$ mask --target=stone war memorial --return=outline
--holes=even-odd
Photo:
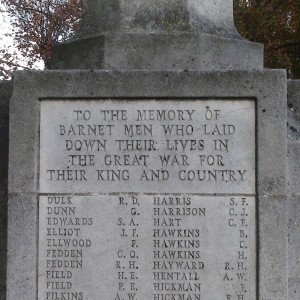
[[[263,69],[263,50],[262,45],[246,41],[236,32],[233,19],[233,5],[231,0],[88,0],[85,4],[81,30],[74,40],[55,46],[50,70],[15,72],[10,103],[9,142],[7,265],[6,300],[278,300],[299,299],[300,284],[298,227],[299,211],[299,117],[296,112],[299,105],[300,82],[287,80],[285,70]]]

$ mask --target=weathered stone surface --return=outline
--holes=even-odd
[[[12,116],[13,121],[11,134],[12,151],[10,160],[13,165],[18,167],[18,172],[10,171],[10,183],[9,190],[14,202],[33,197],[30,218],[27,222],[25,217],[14,225],[14,219],[19,218],[20,206],[18,210],[10,210],[10,226],[12,251],[17,263],[26,255],[26,265],[19,264],[18,274],[15,271],[17,264],[10,260],[8,275],[16,274],[12,281],[8,300],[31,300],[35,297],[37,272],[36,265],[38,249],[36,238],[32,240],[32,231],[36,230],[35,224],[39,222],[37,211],[37,197],[39,177],[39,152],[35,150],[40,141],[40,113],[39,109],[40,101],[50,102],[54,99],[75,99],[93,102],[97,99],[110,99],[115,101],[160,99],[168,100],[177,99],[193,99],[197,101],[212,101],[225,99],[245,102],[255,100],[257,129],[256,135],[257,155],[257,207],[259,212],[257,231],[259,264],[258,273],[258,291],[261,299],[287,299],[287,260],[286,199],[286,173],[281,171],[286,169],[286,82],[285,71],[238,71],[216,72],[186,71],[159,71],[155,72],[143,71],[120,72],[116,71],[78,71],[18,72],[15,76],[15,85]],[[26,283],[29,291],[21,299],[19,293],[24,289],[24,279],[33,278]],[[85,193],[77,196],[88,200],[99,195]],[[27,237],[34,248],[27,249]],[[26,150],[26,161],[20,154]],[[23,217],[28,213],[24,210]],[[141,106],[142,101],[136,101]],[[31,138],[25,139],[25,134]],[[30,169],[31,176],[27,176]],[[30,230],[25,230],[30,226]]]
[[[292,196],[296,196],[300,195],[300,176],[299,172],[300,158],[300,144],[298,140],[298,142],[292,141],[291,143],[291,140],[288,144],[288,162],[289,160],[288,167],[288,186],[287,184],[288,189],[288,193]]]
[[[40,197],[39,230],[39,299],[50,298],[55,290],[59,298],[62,293],[82,295],[84,299],[97,299],[99,294],[105,299],[126,298],[130,295],[138,299],[160,299],[180,294],[197,299],[205,298],[209,299],[222,300],[228,295],[245,295],[252,300],[256,300],[256,252],[255,197],[212,196],[214,197],[183,194],[160,195],[130,194],[123,193],[93,196],[65,196],[52,195]],[[163,211],[178,210],[182,214],[175,217]],[[60,277],[58,288],[52,283],[57,281]],[[77,222],[76,226],[69,223]],[[241,281],[244,287],[240,287]]]
[[[300,80],[290,80],[292,81],[288,81],[288,107],[287,111],[288,117],[288,134],[289,142],[291,143],[293,142],[300,143]]]
[[[9,195],[8,212],[8,241],[7,245],[8,249],[7,258],[7,263],[8,267],[7,272],[7,295],[6,299],[18,299],[23,300],[36,299],[37,285],[36,268],[37,270],[37,249],[38,243],[37,239],[38,229],[37,225],[38,203],[38,199],[37,195],[23,193],[16,195]]]
[[[289,195],[288,218],[288,241],[289,253],[288,251],[289,259],[289,270],[288,274],[289,292],[289,299],[294,300],[299,299],[300,289],[300,259],[299,255],[300,239],[299,237],[300,233],[300,218],[299,214],[300,206],[300,198],[299,194],[294,196]],[[289,158],[289,162],[296,164],[298,162],[292,161]],[[297,165],[299,167],[299,160]]]
[[[250,100],[232,100],[228,99],[208,100],[190,99],[150,100],[100,100],[82,101],[46,100],[41,103],[40,168],[39,192],[44,193],[98,193],[121,192],[162,193],[242,194],[255,194],[255,102]]]
[[[297,217],[290,212],[290,265],[288,270],[286,211],[287,153],[286,76],[284,71],[258,70],[263,68],[262,45],[243,41],[234,28],[232,14],[232,1],[119,0],[87,1],[82,30],[77,39],[55,47],[51,68],[78,69],[92,69],[87,71],[18,72],[15,76],[15,88],[11,108],[9,191],[10,195],[9,218],[8,300],[66,299],[71,291],[79,299],[103,297],[115,299],[151,299],[153,291],[163,299],[169,286],[159,287],[163,283],[181,284],[186,281],[192,285],[191,292],[199,292],[198,298],[218,299],[248,300],[288,300],[288,278],[291,291],[298,291],[297,251]],[[185,248],[188,257],[179,257],[196,272],[177,271],[177,279],[163,277],[169,273],[155,270],[155,264],[165,262],[168,257],[161,258],[156,249],[167,253],[173,248]],[[203,170],[205,164],[207,174],[225,170],[230,174],[222,173],[220,182],[212,174],[205,183],[166,177],[190,168]],[[137,111],[181,111],[179,120],[137,119]],[[106,139],[99,154],[87,146],[82,150],[83,141],[90,145],[92,133],[86,133],[86,127],[100,123],[102,127],[98,145]],[[170,126],[192,126],[193,132],[165,134],[160,129],[166,124]],[[170,229],[187,230],[192,237],[181,236],[157,237],[158,231]],[[156,147],[130,149],[132,140],[143,142],[148,138]],[[198,142],[197,150],[176,149],[189,139]],[[158,163],[162,154],[173,155],[173,164],[166,166]],[[298,183],[298,171],[290,168],[289,176],[291,187]],[[289,210],[298,208],[297,189],[293,189]],[[204,121],[219,127],[207,137]],[[298,156],[298,147],[290,147],[289,161]],[[117,175],[128,168],[131,173],[129,180]],[[154,176],[142,182],[144,168]],[[215,120],[205,118],[205,111],[215,112]],[[162,206],[167,211],[160,214],[160,199],[166,199]],[[106,171],[118,174],[108,180]],[[181,213],[191,208],[197,215]],[[129,141],[124,149],[118,141]],[[125,126],[138,125],[130,132]],[[171,141],[176,147],[165,148]],[[297,130],[291,125],[294,139]],[[189,118],[181,119],[186,111]],[[240,181],[234,175],[239,171]],[[133,154],[140,156],[132,159]]]
[[[51,69],[96,69],[119,70],[177,70],[181,69],[216,70],[263,69],[263,48],[260,44],[208,34],[192,33],[122,33],[109,33],[55,45],[51,65]]]
[[[234,26],[233,17],[233,0],[217,0],[213,1],[209,0],[146,0],[133,0],[129,1],[123,0],[85,0],[85,14],[83,19],[82,30],[84,36],[91,36],[106,32],[114,31],[155,32],[178,32],[193,31],[217,34],[228,36],[238,36]]]
[[[260,273],[259,285],[258,289],[262,299],[284,299],[288,299],[287,260],[288,260],[287,249],[287,219],[286,214],[287,202],[286,195],[280,196],[263,196],[259,198],[258,211],[259,211],[258,218],[259,230],[258,251],[260,254],[258,264],[264,271]],[[270,276],[271,273],[280,274],[280,279],[276,276]],[[284,260],[280,255],[284,255]]]
[[[202,70],[263,69],[263,47],[259,44],[245,41],[239,35],[234,26],[232,0],[217,0],[213,1],[207,0],[133,0],[129,1],[125,0],[88,0],[85,4],[86,9],[83,18],[82,30],[75,40],[55,46],[51,63],[51,69],[95,69],[118,70],[162,70],[195,69]]]
[[[300,81],[288,81],[288,109],[287,107],[288,114],[288,166],[287,170],[288,176],[288,196],[289,200],[288,213],[289,239],[289,299],[294,300],[299,299],[300,291],[300,263],[299,259],[300,239],[300,219],[299,215],[300,207]]]
[[[8,130],[9,108],[9,101],[12,91],[12,83],[9,81],[0,81],[0,138],[0,145],[1,157],[4,157],[0,161],[0,193],[7,193],[7,182],[8,164],[7,160],[8,156]]]
[[[10,81],[0,81],[0,267],[0,300],[4,300],[6,293],[6,273],[7,257],[6,253],[7,247],[7,193],[8,171],[8,133],[9,124],[8,126],[9,112],[9,101],[12,90],[12,86]]]
[[[39,192],[45,196],[40,197],[39,208],[39,298],[47,298],[67,292],[94,299],[100,294],[105,298],[123,298],[128,296],[145,299],[159,299],[181,294],[188,298],[193,295],[221,300],[230,295],[251,295],[252,300],[256,298],[256,229],[255,130],[255,101],[246,99],[170,99],[157,99],[113,100],[109,99],[81,100],[45,99],[41,102],[40,117],[40,161]]]

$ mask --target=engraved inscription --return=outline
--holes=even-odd
[[[40,197],[40,217],[39,290],[39,299],[57,300],[70,299],[144,299],[155,300],[178,299],[254,300],[256,284],[255,225],[255,197],[227,196],[165,195],[122,194],[122,195],[74,196],[49,195]]]
[[[39,258],[38,300],[100,300],[256,300],[256,221],[255,178],[255,101],[249,100],[108,100],[41,100],[39,228]]]
[[[254,101],[191,101],[124,101],[100,100],[98,101],[46,101],[41,103],[41,132],[49,132],[41,135],[40,186],[41,193],[90,192],[163,192],[228,193],[255,194],[255,116]]]

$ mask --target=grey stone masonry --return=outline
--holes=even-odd
[[[256,69],[263,69],[263,45],[243,40],[234,27],[232,0],[204,0],[200,1],[196,0],[130,0],[87,0],[85,4],[85,11],[82,23],[82,30],[75,40],[55,46],[51,65],[51,69],[97,69],[120,70],[157,70],[166,69],[170,70],[185,69],[207,70]]]
[[[7,247],[7,203],[8,197],[7,193],[8,173],[8,155],[9,115],[9,101],[12,90],[12,83],[9,81],[0,81],[0,264],[1,268],[0,277],[0,300],[4,300],[6,293],[6,271],[7,257],[6,253]]]
[[[287,209],[287,82],[285,70],[263,70],[263,45],[242,40],[233,25],[233,0],[85,0],[82,28],[74,40],[55,46],[51,64],[53,70],[17,72],[14,77],[14,89],[10,104],[8,211],[8,237],[7,300],[61,300],[73,298],[79,300],[128,299],[162,300],[179,298],[203,300],[288,300],[288,277],[295,292],[298,286],[297,255],[297,216],[290,213],[291,246],[288,252]],[[294,186],[299,186],[298,169],[289,164],[290,212],[296,212],[298,190]],[[297,125],[290,121],[291,138],[297,139]],[[300,158],[295,147],[288,158],[291,163]],[[295,99],[298,92],[291,83],[289,99]]]
[[[299,253],[300,245],[300,173],[300,80],[295,81],[289,81],[288,84],[288,147],[288,191],[289,205],[288,209],[289,243],[289,270],[288,274],[289,278],[289,300],[297,300],[300,296],[300,257]]]
[[[239,38],[233,22],[233,0],[213,0],[147,0],[149,1],[133,0],[129,1],[125,0],[85,0],[85,15],[83,19],[82,29],[82,35],[86,37],[108,32],[163,32],[167,33],[176,32],[202,32]]]
[[[227,71],[219,72],[187,71],[132,71],[128,72],[114,71],[88,71],[79,71],[18,72],[15,76],[11,109],[9,194],[8,253],[8,300],[31,300],[37,297],[37,289],[39,249],[39,214],[40,128],[41,106],[58,100],[76,105],[74,98],[87,103],[100,99],[117,102],[123,99],[138,99],[147,103],[147,99],[168,100],[185,99],[186,101],[214,99],[235,99],[242,102],[254,99],[256,104],[256,153],[257,167],[256,206],[257,258],[257,284],[250,286],[257,290],[257,299],[264,300],[286,300],[288,292],[287,287],[287,241],[286,218],[286,115],[286,77],[284,71],[265,70],[261,71]],[[99,237],[110,240],[113,236],[104,233]],[[82,284],[90,286],[88,280],[82,280]],[[102,266],[101,258],[97,258],[96,263]],[[244,260],[248,257],[241,255]],[[147,282],[140,282],[142,286]],[[241,248],[246,245],[241,243]],[[250,299],[255,299],[253,294]]]

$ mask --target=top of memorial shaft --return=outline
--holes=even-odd
[[[84,0],[84,12],[81,29],[76,38],[72,41],[54,46],[51,63],[51,69],[96,69],[119,70],[177,70],[181,69],[214,70],[263,69],[263,49],[261,45],[255,43],[244,41],[235,29],[233,18],[233,0]]]
[[[233,16],[233,0],[84,0],[84,15],[82,24],[81,35],[86,36],[92,36],[108,32],[151,32],[155,33],[192,32],[202,32],[232,37],[238,36],[234,25]]]

